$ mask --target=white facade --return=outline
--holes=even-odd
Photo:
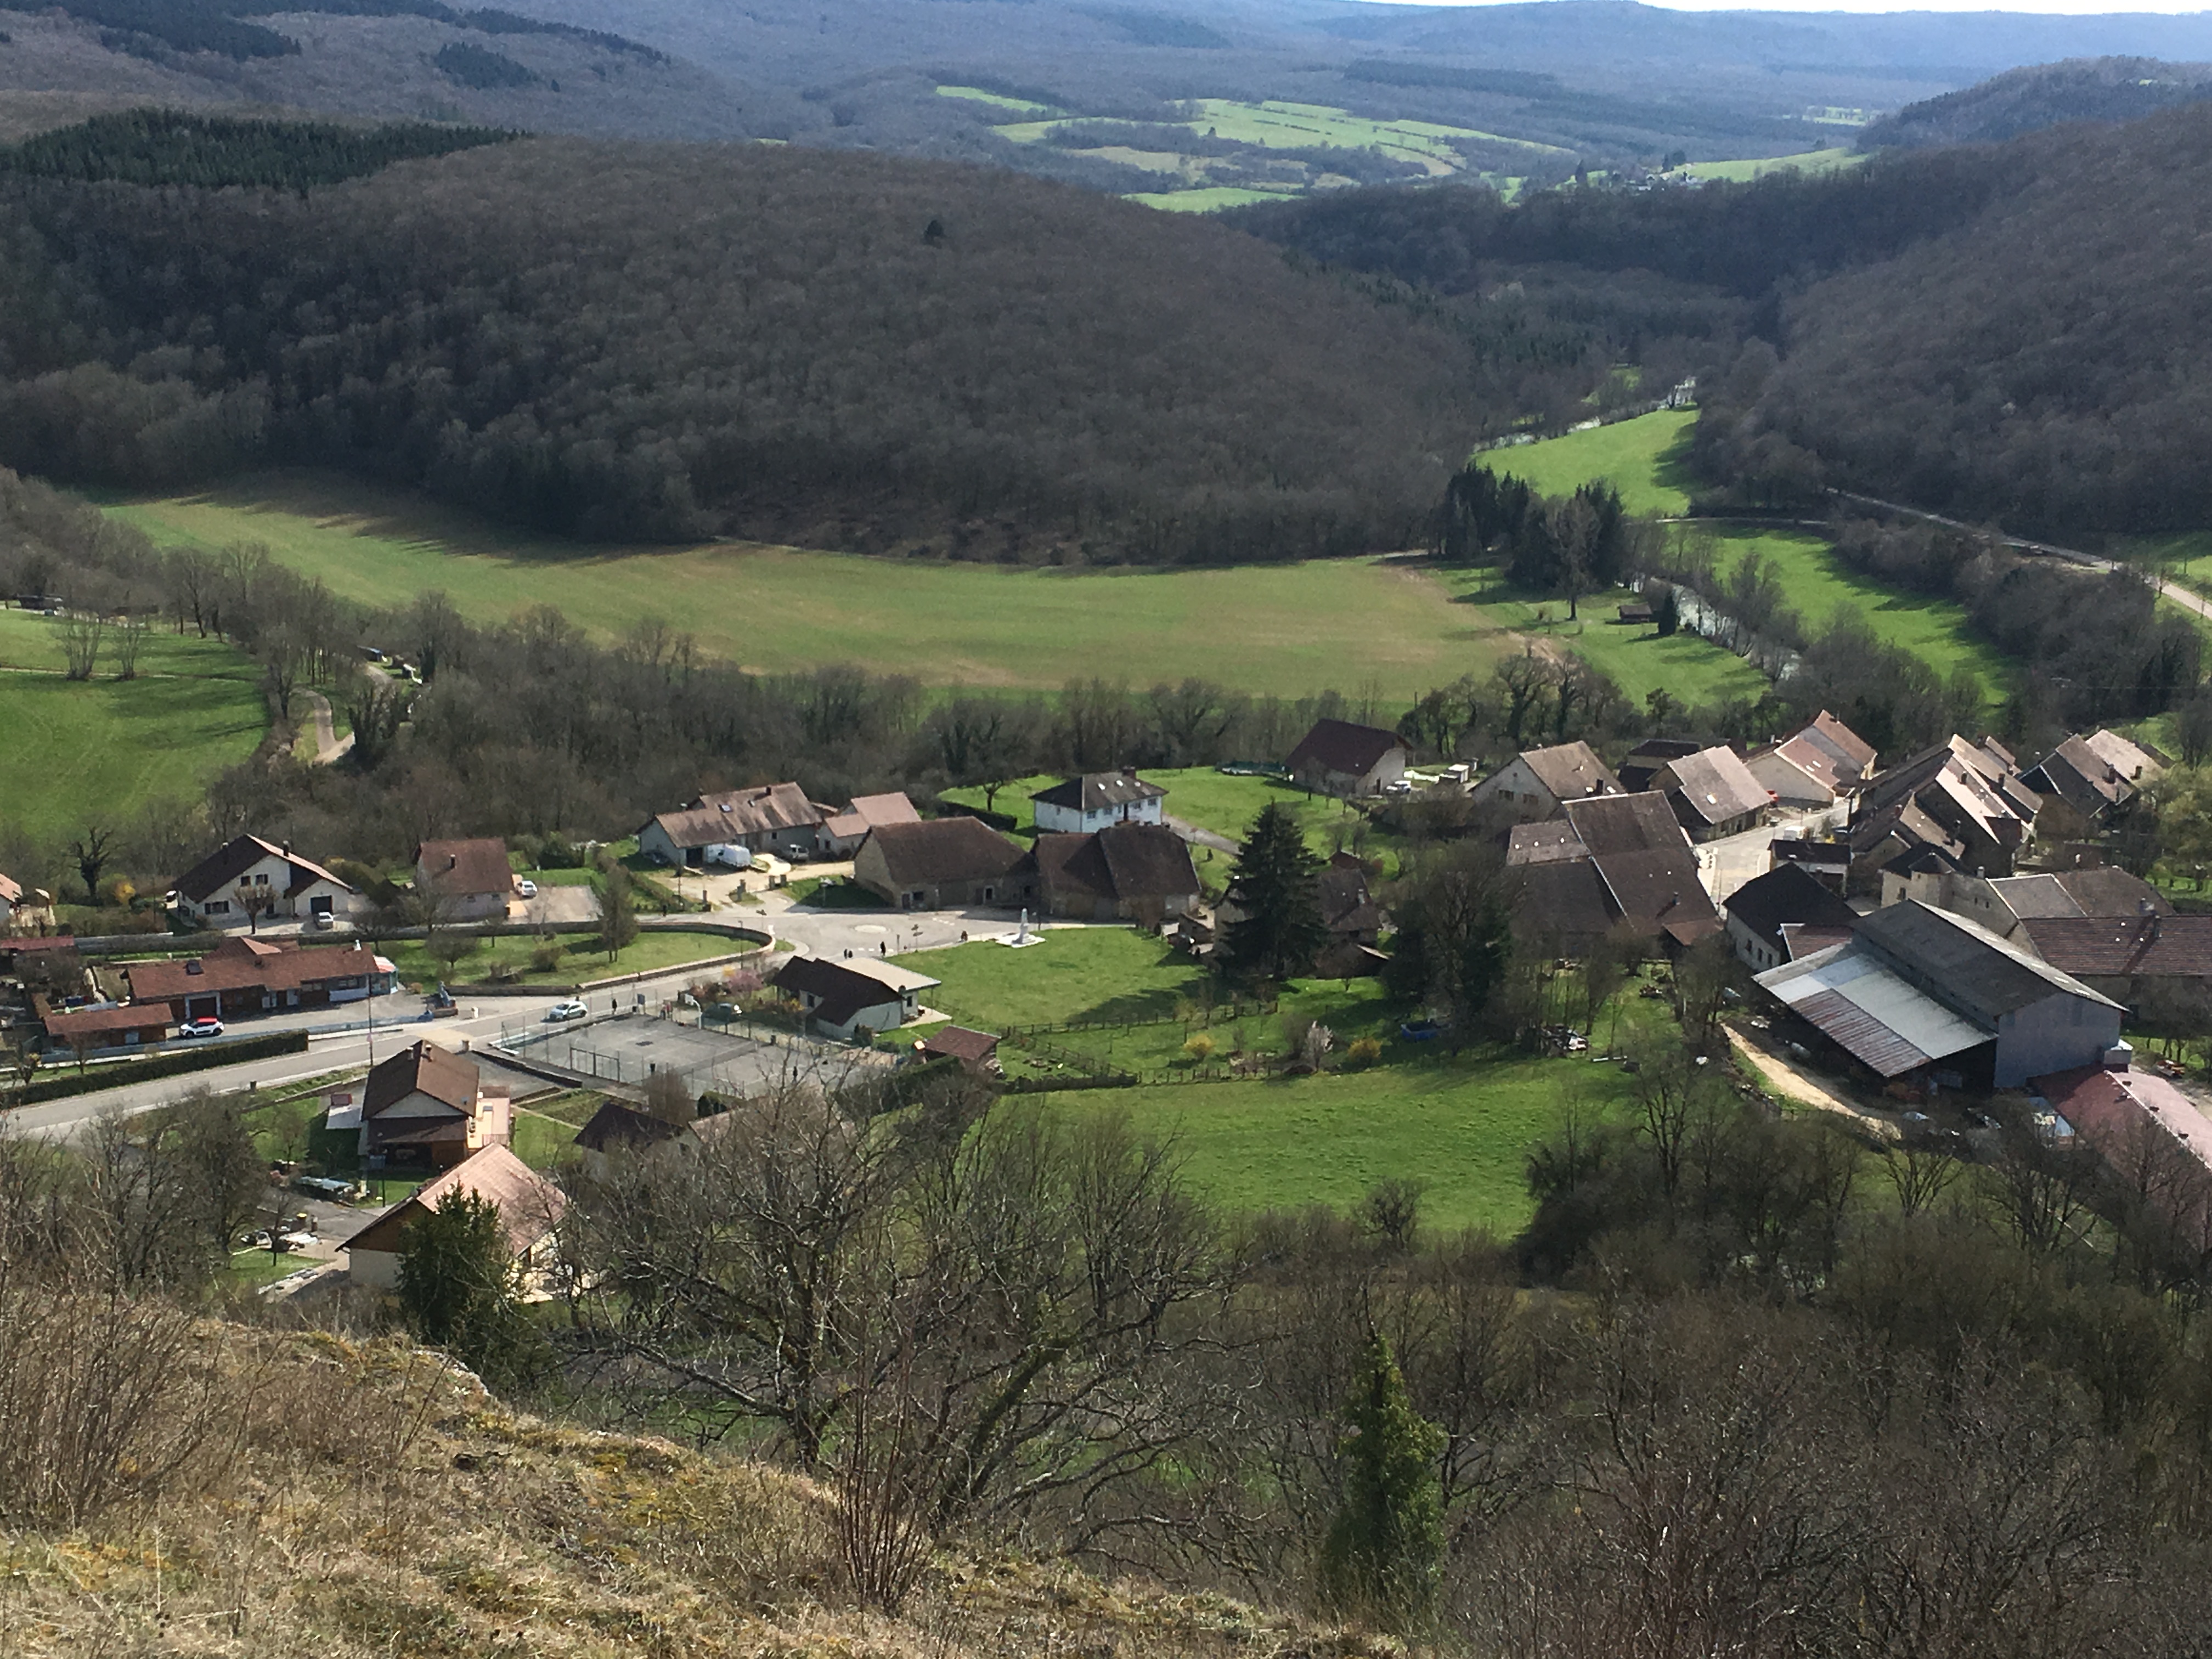
[[[302,920],[325,913],[342,920],[351,920],[367,909],[367,900],[351,887],[279,853],[264,855],[223,887],[197,900],[179,890],[177,903],[178,913],[190,924],[210,930],[244,929],[261,920]]]
[[[1526,822],[1548,819],[1559,811],[1561,804],[1522,757],[1517,757],[1474,788],[1468,799],[1476,805],[1493,805],[1507,809]]]
[[[1133,801],[1116,804],[1087,811],[1036,800],[1033,808],[1036,830],[1042,832],[1065,833],[1092,833],[1121,823],[1158,824],[1164,823],[1164,799],[1158,795]]]

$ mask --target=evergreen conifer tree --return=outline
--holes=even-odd
[[[1319,905],[1316,880],[1322,862],[1307,847],[1297,821],[1285,807],[1273,803],[1263,809],[1249,830],[1229,884],[1229,898],[1242,914],[1228,926],[1219,947],[1223,963],[1231,973],[1262,980],[1277,980],[1307,972],[1328,938]]]
[[[1444,1444],[1444,1431],[1413,1409],[1389,1343],[1379,1333],[1370,1337],[1347,1411],[1347,1434],[1340,1447],[1345,1468],[1343,1502],[1323,1546],[1320,1584],[1326,1601],[1342,1613],[1357,1613],[1402,1629],[1424,1620],[1433,1602],[1443,1548],[1442,1490],[1437,1465]]]
[[[473,1192],[453,1191],[407,1226],[401,1243],[398,1285],[401,1310],[411,1330],[424,1341],[445,1348],[491,1383],[503,1387],[527,1381],[541,1370],[546,1341],[523,1310],[514,1264],[496,1204]]]

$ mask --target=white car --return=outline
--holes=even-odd
[[[533,899],[538,895],[538,888],[534,880],[525,878],[519,881],[517,885],[520,895],[524,900]]]
[[[563,1023],[587,1018],[589,1011],[586,1004],[579,1000],[569,1000],[556,1005],[546,1011],[543,1019],[549,1023]]]

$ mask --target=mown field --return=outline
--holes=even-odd
[[[1527,592],[1494,580],[1494,572],[1451,572],[1444,578],[1460,596],[1504,627],[1525,636],[1555,641],[1608,676],[1631,701],[1641,704],[1654,690],[1663,689],[1692,708],[1734,698],[1756,698],[1765,689],[1766,680],[1749,662],[1694,634],[1681,631],[1662,638],[1653,625],[1623,625],[1616,619],[1619,606],[1638,597],[1627,590],[1584,597],[1577,619],[1569,620],[1565,599]]]
[[[1287,807],[1304,827],[1309,844],[1322,854],[1336,850],[1334,832],[1340,824],[1346,833],[1363,820],[1341,801],[1315,796],[1293,785],[1267,777],[1227,775],[1210,766],[1183,769],[1145,769],[1139,775],[1168,792],[1163,808],[1169,816],[1240,842],[1254,820],[1270,804]],[[1015,819],[1015,833],[1027,836],[1035,832],[1032,794],[1062,781],[1058,775],[1046,774],[1010,781],[998,792],[993,810]],[[957,787],[943,791],[945,798],[958,804],[985,807],[985,793],[981,787]]]
[[[1692,162],[1678,170],[1694,178],[1745,183],[1773,173],[1793,170],[1808,173],[1830,172],[1864,163],[1868,156],[1844,145],[1778,157]]]
[[[158,633],[146,640],[134,680],[115,681],[112,659],[103,660],[88,683],[65,680],[57,623],[30,613],[0,611],[0,820],[47,844],[57,844],[95,820],[112,824],[157,802],[197,800],[217,773],[252,755],[268,727],[257,671],[239,652],[217,642]]]
[[[1603,479],[1614,485],[1630,512],[1671,516],[1687,512],[1693,480],[1687,469],[1690,432],[1697,419],[1695,410],[1662,410],[1528,445],[1482,452],[1473,459],[1492,471],[1523,479],[1543,495],[1565,495],[1591,479]]]
[[[861,662],[936,685],[1043,690],[1094,676],[1143,685],[1202,675],[1246,693],[1301,696],[1333,685],[1351,693],[1371,681],[1386,698],[1407,700],[1468,672],[1486,672],[1503,649],[1493,628],[1460,608],[1422,574],[1361,559],[1275,567],[1151,571],[1036,569],[883,559],[735,544],[681,549],[587,547],[532,540],[408,496],[348,482],[285,478],[198,495],[125,501],[109,509],[165,545],[264,542],[276,558],[362,604],[393,605],[438,588],[479,620],[501,620],[538,604],[552,604],[602,637],[617,636],[647,616],[675,620],[708,653],[765,672],[796,672],[833,662]]]

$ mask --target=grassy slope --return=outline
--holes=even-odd
[[[1310,796],[1304,790],[1266,778],[1228,775],[1210,767],[1145,769],[1141,776],[1169,792],[1164,805],[1167,815],[1240,841],[1258,813],[1271,803],[1288,806],[1305,826],[1310,843],[1318,850],[1331,850],[1329,830],[1337,822],[1358,823],[1357,815],[1348,813],[1343,803]],[[1034,832],[1032,794],[1060,781],[1057,775],[1041,775],[1008,783],[996,796],[995,811],[1016,819],[1016,834]],[[981,787],[957,787],[943,791],[945,799],[981,808],[986,802]]]
[[[743,942],[713,934],[672,931],[647,931],[611,961],[587,933],[569,933],[558,936],[568,948],[558,968],[550,973],[530,972],[528,966],[538,940],[524,934],[484,940],[456,966],[450,981],[459,993],[468,982],[484,980],[496,963],[519,968],[518,983],[561,985],[675,967],[713,957],[732,954],[745,948]],[[394,940],[381,946],[404,984],[421,984],[437,980],[442,972],[428,955],[421,940]]]
[[[1640,704],[1653,690],[1663,688],[1692,707],[1730,698],[1759,696],[1766,683],[1748,662],[1698,636],[1685,632],[1661,638],[1654,626],[1623,626],[1614,620],[1618,606],[1636,597],[1626,592],[1586,597],[1577,621],[1569,622],[1565,599],[1534,595],[1493,580],[1493,572],[1444,572],[1444,578],[1462,597],[1504,628],[1529,635],[1559,640],[1613,680],[1631,700]]]
[[[1368,1071],[1270,1081],[1140,1087],[1085,1097],[1127,1111],[1140,1130],[1177,1144],[1193,1183],[1235,1209],[1294,1208],[1318,1203],[1349,1210],[1379,1181],[1398,1176],[1424,1182],[1423,1221],[1440,1231],[1480,1226],[1504,1236],[1517,1231],[1532,1213],[1525,1183],[1525,1152],[1554,1123],[1570,1091],[1585,1091],[1598,1103],[1625,1098],[1627,1079],[1616,1067],[1498,1054],[1380,1066]]]
[[[1284,192],[1233,186],[1211,186],[1180,191],[1131,193],[1123,198],[1150,207],[1170,211],[1209,212],[1253,203],[1280,199]]]
[[[1692,481],[1687,469],[1688,436],[1696,419],[1695,410],[1663,410],[1532,444],[1481,453],[1476,459],[1493,471],[1522,478],[1546,495],[1565,495],[1590,479],[1605,478],[1619,489],[1630,512],[1674,516],[1687,511]]]
[[[1128,928],[1053,928],[1036,945],[1018,950],[996,943],[980,942],[892,959],[942,981],[941,988],[927,993],[923,1000],[959,1018],[980,1022],[988,1029],[1088,1019],[1159,1020],[1175,1017],[1178,999],[1194,994],[1205,975],[1189,958],[1168,948],[1160,939]]]
[[[615,635],[647,615],[678,619],[708,653],[776,672],[848,660],[909,672],[928,684],[1046,690],[1091,675],[1144,684],[1204,674],[1243,691],[1293,696],[1376,680],[1388,696],[1407,696],[1495,660],[1498,644],[1427,582],[1370,562],[1346,561],[1263,568],[1081,572],[885,560],[739,544],[672,550],[534,543],[402,495],[353,484],[283,478],[205,495],[135,501],[110,509],[166,545],[264,541],[278,558],[359,602],[389,605],[437,587],[476,617],[500,618],[549,602],[604,635]]]
[[[1868,156],[1846,146],[1829,148],[1782,157],[1692,162],[1679,170],[1696,178],[1744,182],[1773,173],[1788,170],[1813,173],[1833,171],[1862,164]]]
[[[92,817],[113,818],[153,801],[194,799],[219,771],[250,756],[268,725],[254,668],[240,653],[218,643],[159,634],[147,640],[134,681],[113,681],[111,659],[88,684],[64,681],[56,623],[20,611],[0,611],[0,818],[18,823],[30,835],[49,842],[80,829]]]

